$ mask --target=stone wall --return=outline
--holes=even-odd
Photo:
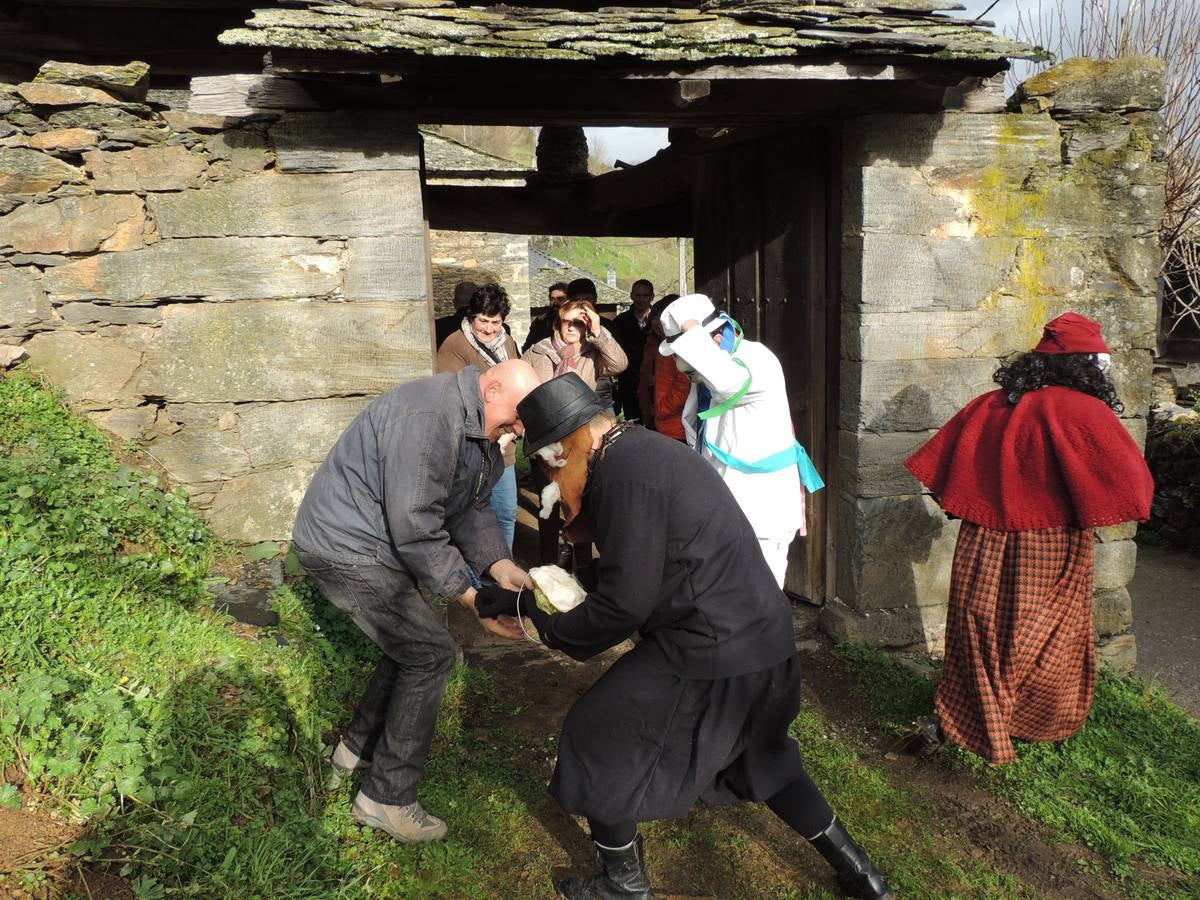
[[[416,130],[400,122],[374,129],[386,112],[295,113],[239,119],[193,114],[146,102],[148,72],[142,63],[116,69],[47,64],[32,83],[0,87],[0,344],[17,344],[98,424],[127,441],[139,444],[175,484],[183,485],[223,539],[242,541],[286,538],[308,479],[347,423],[376,393],[432,370],[428,273]]]
[[[529,236],[479,232],[465,232],[431,229],[429,234],[435,316],[447,315],[453,311],[454,288],[460,282],[466,280],[479,284],[495,282],[505,288],[513,306],[507,322],[519,346],[528,330],[530,317]]]
[[[1160,260],[1155,231],[1162,211],[1164,168],[1159,149],[1163,67],[1152,60],[1067,62],[1028,81],[1004,110],[923,115],[875,115],[849,121],[844,136],[842,379],[837,549],[839,598],[825,613],[824,626],[840,638],[940,652],[956,528],[901,463],[969,400],[995,387],[991,379],[1001,357],[1033,347],[1047,319],[1074,309],[1099,320],[1114,351],[1114,377],[1125,406],[1124,423],[1144,443],[1156,312],[1155,280]],[[1132,524],[1100,530],[1097,547],[1096,622],[1103,655],[1122,665],[1132,665],[1131,607],[1127,588],[1136,558]]]

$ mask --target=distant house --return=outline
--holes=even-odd
[[[531,246],[529,250],[529,279],[531,304],[535,309],[545,307],[550,286],[558,282],[569,282],[578,278],[589,278],[596,284],[598,303],[602,306],[613,306],[624,308],[630,304],[629,292],[621,289],[612,287],[594,273],[581,269]]]

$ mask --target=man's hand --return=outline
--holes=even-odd
[[[518,619],[507,616],[500,616],[495,619],[479,619],[480,623],[485,631],[500,637],[512,640],[526,640],[526,635],[522,628]]]
[[[518,591],[527,586],[528,573],[516,565],[512,559],[503,559],[493,563],[489,570],[491,577],[503,588],[514,591]]]
[[[694,328],[700,327],[701,324],[699,320],[692,319],[685,321],[682,325],[682,330],[686,332],[691,330]]]

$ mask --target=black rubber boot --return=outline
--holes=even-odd
[[[863,900],[894,900],[895,895],[885,878],[875,867],[865,852],[857,844],[836,817],[823,832],[814,838],[809,839],[814,848],[828,861],[835,870],[839,885],[846,896]]]
[[[560,895],[571,900],[651,900],[655,897],[645,869],[642,838],[639,833],[630,844],[623,848],[611,849],[595,844],[602,868],[602,872],[589,876],[570,876],[558,884]]]

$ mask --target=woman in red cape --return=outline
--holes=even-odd
[[[936,719],[918,723],[926,740],[948,739],[996,764],[1016,762],[1012,738],[1057,742],[1078,733],[1088,715],[1095,688],[1095,644],[1092,614],[1095,527],[1148,518],[1154,485],[1140,449],[1116,416],[1123,408],[1106,373],[1110,352],[1097,322],[1069,312],[1047,324],[1040,344],[1005,364],[993,375],[1000,389],[973,400],[905,463],[949,514],[962,520],[951,573],[944,672],[935,699]]]

